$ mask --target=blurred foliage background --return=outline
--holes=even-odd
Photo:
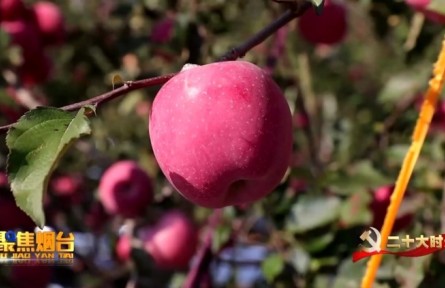
[[[289,174],[280,186],[266,198],[250,207],[230,207],[224,209],[224,220],[218,227],[212,248],[216,255],[209,269],[208,287],[358,287],[367,261],[352,263],[351,256],[360,243],[360,233],[371,224],[380,225],[388,203],[388,197],[379,203],[375,195],[393,185],[410,142],[422,95],[425,90],[445,32],[443,24],[424,19],[403,1],[352,0],[339,2],[347,9],[348,30],[345,40],[335,45],[313,45],[300,36],[296,19],[243,58],[269,70],[285,94],[294,115],[294,157]],[[118,73],[124,80],[141,79],[179,71],[185,63],[208,64],[259,30],[283,12],[284,6],[268,0],[199,1],[121,0],[69,0],[55,2],[61,9],[66,27],[64,43],[44,48],[52,67],[51,75],[35,84],[10,75],[20,75],[23,48],[11,42],[7,31],[0,29],[0,98],[1,107],[0,125],[11,123],[27,110],[37,105],[62,106],[92,97],[113,89],[112,77]],[[147,129],[150,105],[159,87],[152,87],[133,92],[99,108],[97,117],[93,117],[93,135],[77,142],[68,152],[53,175],[52,180],[65,176],[77,179],[75,191],[68,196],[60,196],[51,184],[44,206],[49,227],[77,232],[78,245],[85,251],[71,268],[51,267],[55,272],[51,281],[65,287],[130,287],[128,283],[139,283],[134,287],[181,287],[188,271],[159,271],[142,251],[133,251],[133,262],[123,263],[117,260],[114,247],[121,227],[130,221],[119,216],[96,214],[98,182],[104,170],[119,159],[135,159],[152,178],[155,184],[155,201],[147,210],[146,218],[132,220],[137,225],[151,221],[169,209],[180,208],[194,218],[204,234],[207,219],[213,211],[192,205],[175,192],[159,170],[151,149]],[[444,186],[445,103],[441,101],[401,210],[401,228],[392,234],[431,235],[445,231]],[[442,253],[419,258],[385,257],[378,275],[379,287],[444,287],[445,258]],[[2,287],[14,287],[10,280],[11,267],[3,266],[0,271]],[[224,261],[224,250],[238,246],[238,257]],[[2,134],[0,168],[5,169],[7,152]],[[82,236],[91,235],[104,249],[94,249]],[[6,183],[1,181],[3,195],[10,193]],[[0,210],[1,223],[9,216]],[[25,5],[32,6],[36,1],[28,0]],[[235,227],[239,232],[232,237]],[[29,287],[34,287],[30,276]]]

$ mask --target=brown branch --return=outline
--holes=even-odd
[[[123,86],[95,97],[76,103],[59,108],[66,111],[74,111],[79,109],[87,105],[92,105],[96,106],[110,101],[115,99],[132,91],[144,88],[163,84],[177,74],[174,73],[161,76],[146,79],[135,81],[129,81],[125,82]],[[14,123],[0,127],[0,133],[5,132],[11,127],[16,123]]]
[[[222,209],[214,210],[208,221],[208,226],[209,230],[205,236],[204,242],[199,251],[197,256],[197,260],[195,265],[189,272],[185,281],[184,288],[198,288],[201,279],[207,270],[214,256],[212,250],[212,244],[213,240],[214,232],[218,225],[221,221],[222,217]]]
[[[286,10],[281,16],[240,45],[232,49],[218,59],[217,62],[235,60],[244,56],[251,49],[264,41],[273,34],[288,23],[294,19],[300,16],[313,5],[308,1],[304,1],[301,3],[294,9]]]
[[[216,62],[235,60],[245,55],[250,50],[262,42],[282,27],[294,19],[300,16],[313,5],[308,1],[304,1],[296,5],[295,9],[289,9],[278,18],[240,45],[232,49],[227,53],[220,57]],[[137,81],[128,81],[123,86],[103,94],[87,100],[61,107],[64,111],[75,111],[87,105],[92,105],[96,106],[100,104],[108,102],[131,91],[152,86],[164,84],[176,74],[175,73]],[[0,133],[5,132],[15,124],[14,123],[0,127]]]

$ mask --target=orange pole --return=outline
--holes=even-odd
[[[392,229],[407,186],[418,158],[429,128],[439,96],[444,84],[445,76],[445,39],[444,39],[438,59],[434,66],[433,72],[433,76],[429,83],[429,87],[425,95],[423,102],[412,137],[412,143],[406,155],[403,163],[394,189],[381,232],[381,249],[385,248]],[[366,272],[362,280],[361,288],[371,288],[375,280],[376,274],[381,262],[383,255],[375,255],[368,261]]]

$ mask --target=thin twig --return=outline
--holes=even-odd
[[[262,42],[282,27],[292,20],[298,17],[311,7],[311,2],[305,1],[295,10],[288,10],[285,12],[278,18],[239,46],[232,49],[217,60],[217,62],[235,60],[243,56],[251,49]],[[136,81],[128,81],[122,86],[114,90],[108,92],[87,100],[61,107],[64,111],[75,111],[87,105],[94,105],[96,106],[110,101],[120,96],[127,94],[128,92],[144,88],[163,84],[176,75],[175,73]],[[0,127],[0,133],[5,132],[15,124],[11,124]]]
[[[257,33],[252,37],[240,45],[232,49],[218,59],[217,62],[235,60],[242,57],[250,50],[254,47],[266,40],[266,39],[288,23],[294,19],[300,16],[313,5],[308,1],[304,1],[294,10],[289,9],[284,12],[281,16]]]
[[[308,145],[309,152],[312,164],[315,171],[314,171],[316,175],[321,172],[322,166],[318,157],[317,146],[314,134],[312,130],[312,124],[311,118],[306,107],[306,102],[301,88],[299,83],[296,84],[297,90],[297,96],[295,102],[296,107],[295,108],[294,117],[296,117],[297,113],[301,114],[303,118],[307,120],[307,123],[303,126],[303,131],[306,136]]]
[[[132,91],[152,86],[164,84],[176,74],[169,74],[161,76],[135,81],[128,81],[122,86],[118,88],[95,97],[76,103],[59,108],[66,111],[74,111],[79,109],[87,105],[92,105],[96,106],[110,101],[118,97],[126,94]],[[0,127],[0,133],[5,132],[14,125],[14,123]]]
[[[213,259],[212,244],[213,240],[214,232],[216,228],[221,221],[223,209],[216,209],[213,213],[209,219],[208,227],[209,229],[205,237],[203,245],[198,253],[197,260],[195,265],[189,272],[185,281],[184,288],[195,288],[199,287],[199,284],[203,274],[205,273],[208,267]]]

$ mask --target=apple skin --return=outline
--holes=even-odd
[[[107,169],[100,180],[99,189],[99,197],[106,211],[111,214],[118,214],[130,218],[140,216],[144,212],[146,207],[153,201],[153,190],[151,180],[144,170],[141,169],[136,162],[129,160],[125,160],[117,162]]]
[[[0,21],[9,21],[16,20],[22,17],[25,13],[26,9],[24,4],[23,1],[19,0],[1,0],[0,3]]]
[[[19,229],[23,229],[27,231],[33,231],[36,225],[34,223],[31,218],[16,205],[14,200],[8,198],[4,200],[2,196],[0,199],[0,231],[5,231]]]
[[[102,232],[105,227],[105,226],[110,219],[111,218],[109,214],[108,215],[106,211],[101,202],[94,202],[91,207],[86,213],[85,218],[85,223],[88,228],[93,232],[99,234]]]
[[[158,43],[161,44],[167,43],[172,39],[174,30],[175,20],[173,17],[167,17],[154,24],[151,34],[150,38],[154,43]]]
[[[36,288],[46,288],[50,282],[52,278],[53,274],[53,267],[46,265],[33,265],[29,266],[21,265],[12,266],[10,278],[14,288],[27,288],[31,287]]]
[[[123,262],[127,262],[131,257],[131,251],[132,249],[130,239],[127,235],[121,235],[118,240],[116,244],[116,255],[119,261]]]
[[[427,19],[433,22],[435,22],[441,24],[445,24],[445,15],[439,13],[434,11],[429,10],[428,7],[431,1],[432,0],[405,0],[406,3],[415,10],[424,14]]]
[[[11,38],[12,44],[22,47],[22,54],[25,62],[27,61],[31,61],[35,58],[40,57],[44,54],[43,52],[43,48],[38,32],[32,24],[21,20],[16,21],[8,22],[2,22],[0,25],[0,29],[4,30]]]
[[[65,38],[65,25],[63,15],[58,6],[51,2],[41,1],[34,4],[32,8],[33,13],[35,22],[41,35],[44,45],[58,45],[63,43]]]
[[[194,203],[209,208],[221,208],[226,206],[248,204],[256,201],[271,193],[280,182],[289,165],[292,151],[292,116],[286,100],[279,87],[266,72],[253,64],[243,61],[228,61],[190,68],[182,71],[166,83],[158,93],[153,103],[149,120],[149,133],[154,154],[161,169],[168,180],[185,198]]]
[[[54,177],[51,181],[51,188],[55,195],[62,196],[67,196],[75,194],[82,189],[82,178],[78,175],[60,175],[56,177]]]
[[[150,254],[159,269],[171,270],[188,268],[187,267],[196,251],[198,243],[198,230],[190,219],[183,213],[177,210],[172,210],[163,215],[159,221],[152,227],[143,227],[139,232],[139,238],[143,241],[145,251]]]
[[[373,221],[371,226],[381,230],[387,210],[390,203],[390,198],[392,193],[394,189],[394,185],[388,185],[377,188],[373,192],[373,199],[369,206],[373,214]],[[397,217],[393,227],[393,231],[396,232],[404,229],[408,227],[412,224],[414,219],[414,215],[410,214],[406,214]]]
[[[18,71],[19,76],[24,86],[31,86],[45,82],[51,77],[52,69],[52,63],[48,56],[44,53],[43,45],[40,38],[39,33],[31,23],[19,20],[21,21],[4,22],[0,24],[0,28],[10,35],[12,44],[19,46],[22,50],[23,62]]]
[[[53,74],[53,64],[50,58],[46,54],[42,53],[39,57],[33,58],[30,60],[23,63],[19,70],[20,79],[25,87],[29,87],[40,84],[45,82],[51,78]]]
[[[305,13],[299,18],[298,25],[298,29],[301,36],[308,42],[316,45],[321,44],[332,45],[340,43],[345,37],[348,29],[347,12],[343,4],[336,2],[333,0],[326,0],[324,6],[323,11],[321,15],[317,15],[315,9],[311,9]]]

